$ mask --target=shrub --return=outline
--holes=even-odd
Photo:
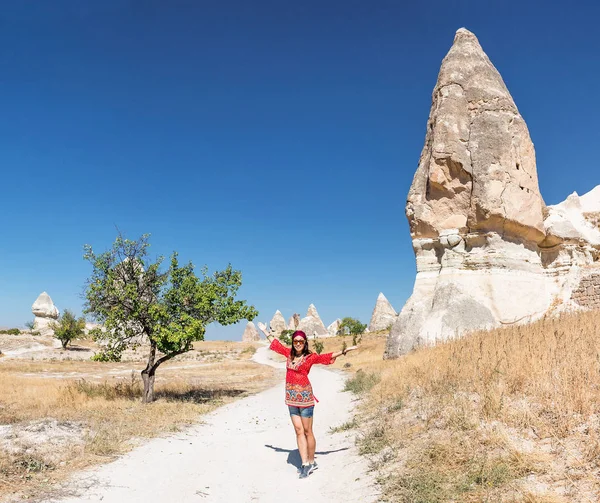
[[[292,343],[292,335],[294,332],[294,330],[283,330],[279,338],[281,342],[287,345],[291,345]]]
[[[354,376],[346,381],[344,391],[350,391],[356,394],[362,394],[371,390],[380,380],[380,376],[375,373],[370,373],[368,374],[361,370],[358,370]]]
[[[12,329],[8,329],[0,331],[0,333],[11,335],[20,335],[21,333],[21,331],[17,328],[10,328]]]
[[[321,354],[324,348],[324,343],[317,338],[315,336],[313,343],[315,351],[317,354]]]

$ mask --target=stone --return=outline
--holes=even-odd
[[[320,317],[318,313],[314,304],[310,304],[306,316],[300,320],[297,330],[300,330],[306,333],[307,336],[327,336],[327,330]]]
[[[443,61],[433,93],[424,147],[405,203],[417,268],[413,292],[396,319],[386,345],[384,358],[395,358],[423,345],[431,345],[475,330],[530,322],[549,314],[596,306],[600,272],[600,185],[581,197],[574,193],[561,204],[546,207],[539,190],[534,148],[527,127],[501,77],[481,47],[475,35],[465,29],[459,29],[449,52]]]
[[[297,330],[297,328],[300,322],[300,315],[296,313],[294,313],[294,314],[290,319],[288,325],[288,329],[291,330]]]
[[[380,331],[387,330],[396,320],[397,316],[396,312],[383,293],[379,293],[368,327],[369,332]]]
[[[281,312],[278,309],[269,324],[271,333],[276,337],[279,337],[283,331],[287,329],[286,323],[284,318]]]
[[[260,336],[256,327],[253,322],[248,322],[244,331],[242,338],[242,342],[254,342],[260,340]]]
[[[598,210],[595,204],[594,195],[600,201],[600,185],[588,193],[580,197],[574,192],[568,196],[566,200],[556,205],[548,206],[548,215],[544,222],[547,237],[546,242],[551,243],[555,242],[558,238],[559,241],[588,242],[595,245],[600,245],[600,230],[595,221],[588,218],[595,214]]]
[[[482,49],[475,35],[464,28],[456,32],[453,46],[443,61],[434,90],[424,149],[409,192],[406,211],[413,238],[438,238],[441,231],[455,227],[461,234],[469,231],[496,232],[520,236],[539,242],[544,239],[543,214],[544,204],[538,186],[534,148],[526,125],[500,75]]]
[[[59,315],[59,311],[54,304],[50,296],[44,290],[38,297],[32,305],[32,312],[34,315],[34,322],[33,329],[43,335],[53,335],[54,332],[50,325],[58,319]]]
[[[50,296],[44,290],[38,297],[35,301],[32,306],[32,313],[38,317],[45,318],[58,319],[59,315],[59,311],[54,304]]]
[[[342,320],[338,318],[327,327],[327,332],[329,337],[333,337],[338,335],[338,331],[340,326],[342,322]]]

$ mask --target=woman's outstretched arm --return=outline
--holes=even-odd
[[[286,357],[289,357],[291,350],[282,344],[281,344],[279,340],[272,335],[272,334],[268,332],[265,325],[259,322],[258,327],[265,335],[270,344],[269,348],[274,351]]]
[[[358,349],[358,346],[352,346],[347,348],[342,351],[339,351],[334,353],[333,352],[331,357],[335,360],[336,358],[349,352]]]

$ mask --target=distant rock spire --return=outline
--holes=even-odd
[[[260,336],[256,327],[254,323],[250,321],[246,326],[242,338],[242,342],[254,342],[260,340]]]
[[[274,315],[270,322],[270,331],[275,337],[279,337],[283,331],[287,329],[285,319],[282,314],[278,309]]]
[[[314,304],[310,304],[307,313],[306,317],[301,320],[299,324],[297,329],[305,332],[307,336],[312,336],[316,335],[321,336],[327,335],[327,330],[318,313],[316,308]]]
[[[389,328],[396,320],[397,314],[393,307],[383,293],[379,293],[371,318],[368,328],[369,332],[385,330]]]

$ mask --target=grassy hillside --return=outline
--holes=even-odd
[[[354,421],[339,428],[360,428],[359,446],[379,475],[386,501],[419,503],[452,502],[600,502],[600,338],[596,329],[600,324],[600,312],[587,312],[543,320],[533,324],[476,333],[435,347],[420,350],[394,361],[381,361],[385,338],[367,337],[360,354],[348,357],[349,370],[360,370],[348,383],[348,388],[365,396]]]

